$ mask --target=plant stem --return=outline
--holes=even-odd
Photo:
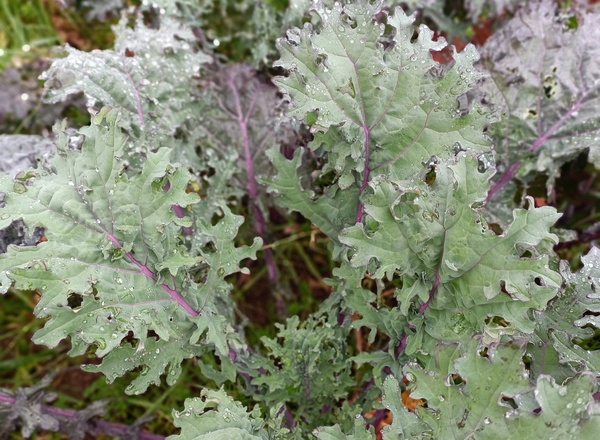
[[[199,316],[199,313],[192,308],[178,292],[170,287],[163,283],[159,286],[168,293],[174,301],[175,301],[179,304],[193,317]],[[125,255],[130,261],[140,268],[141,272],[146,276],[155,281],[156,278],[154,274],[148,267],[136,260],[130,252],[126,252]],[[116,238],[115,236],[107,232],[106,233],[108,238],[117,248],[122,248],[122,246]]]
[[[93,422],[90,426],[88,433],[94,435],[99,434],[126,439],[133,435],[132,430],[137,429],[127,425],[111,423],[99,420]],[[79,411],[57,408],[51,406],[41,405],[41,412],[47,414],[66,420],[73,419],[77,417]],[[136,438],[143,440],[165,440],[164,436],[141,431],[136,433]],[[14,405],[18,401],[16,397],[0,395],[0,405]],[[63,433],[69,434],[67,431]]]
[[[554,124],[543,134],[536,139],[529,150],[532,153],[541,147],[550,137],[571,115],[582,107],[586,94],[583,94],[560,119]],[[509,168],[499,181],[495,184],[486,197],[486,201],[489,202],[494,195],[513,178],[521,164],[521,160],[511,165]]]
[[[359,192],[361,196],[368,184],[370,173],[369,167],[370,147],[370,131],[365,122],[363,126],[363,131],[365,135],[365,169],[362,183]],[[359,201],[358,209],[356,218],[355,222],[358,223],[362,222],[363,214],[363,202]]]
[[[258,195],[254,165],[250,148],[250,143],[248,133],[248,119],[252,112],[255,102],[256,97],[253,98],[245,115],[242,106],[239,94],[236,85],[231,77],[227,77],[227,83],[233,95],[236,111],[232,116],[235,116],[240,127],[244,151],[246,169],[248,181],[248,191],[258,233],[263,240],[267,234],[264,217],[258,205]],[[263,250],[268,270],[268,277],[271,282],[275,282],[278,278],[278,272],[274,262],[271,250],[267,248]]]

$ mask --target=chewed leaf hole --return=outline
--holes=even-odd
[[[82,295],[81,295],[77,293],[73,292],[69,295],[68,300],[68,306],[72,309],[78,308],[81,306],[83,299]]]
[[[425,176],[425,180],[424,178],[425,183],[429,186],[431,186],[435,183],[436,179],[436,172],[434,167],[431,167],[428,173]]]
[[[493,325],[503,327],[509,327],[509,323],[503,318],[500,316],[491,316],[493,317],[488,317],[485,321],[486,325]]]
[[[536,285],[541,286],[545,286],[545,283],[543,279],[539,277],[536,277],[534,281]]]

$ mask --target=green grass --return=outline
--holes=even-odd
[[[8,65],[15,64],[46,54],[51,47],[61,43],[60,37],[52,24],[51,18],[42,0],[0,0],[0,71],[4,70]]]

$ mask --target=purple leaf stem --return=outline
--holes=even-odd
[[[362,194],[367,187],[370,174],[369,166],[370,144],[370,130],[365,123],[363,125],[363,129],[365,136],[365,170],[362,183],[360,189],[359,193]],[[358,209],[356,219],[356,223],[362,222],[363,214],[363,202],[359,201]]]
[[[245,116],[243,111],[239,94],[233,79],[229,76],[227,83],[233,94],[236,109],[236,113],[232,115],[238,122],[242,136],[243,145],[245,157],[245,162],[248,180],[248,190],[253,209],[257,229],[260,236],[264,239],[267,233],[263,215],[257,204],[258,196],[254,166],[250,149],[250,143],[248,133],[248,119],[252,112],[255,103],[256,95],[252,100]],[[278,274],[276,266],[273,259],[271,249],[268,248],[264,250],[265,260],[267,265],[269,280],[273,282],[277,280]]]
[[[118,424],[97,420],[90,427],[91,431],[88,434],[104,434],[112,437],[127,438],[131,435],[131,428],[130,426]],[[41,408],[42,413],[66,419],[73,419],[77,417],[77,411],[65,409],[57,408],[50,406],[42,405]],[[142,432],[137,433],[137,438],[141,440],[164,440],[165,436],[140,431]],[[15,397],[0,395],[0,404],[7,405],[14,405],[17,399]]]
[[[508,182],[511,180],[518,169],[522,161],[519,161],[510,166],[510,167],[502,177],[492,188],[489,192],[486,198],[486,201],[489,202],[495,194],[497,192]]]
[[[168,293],[171,297],[174,300],[180,305],[193,317],[199,316],[199,313],[193,309],[177,291],[171,288],[167,285],[163,283],[159,286]],[[156,278],[154,274],[148,267],[136,260],[130,252],[126,252],[125,254],[128,259],[137,266],[138,266],[143,274],[148,277],[154,281],[156,281]],[[107,232],[106,233],[108,238],[117,248],[122,248],[122,246],[116,238],[115,236]]]
[[[429,297],[419,308],[419,314],[423,313],[428,309],[432,299],[433,299],[433,295],[435,295],[435,293],[440,285],[440,269],[439,266],[435,272],[435,282],[434,280],[433,286],[429,292]],[[441,257],[440,259],[440,266],[441,264]]]
[[[278,415],[279,415],[283,412],[285,416],[285,425],[289,430],[293,429],[295,422],[291,413],[287,407],[286,406],[282,406],[277,414]]]
[[[407,345],[407,343],[408,333],[405,333],[402,337],[399,343],[394,352],[395,358],[399,358],[402,353],[405,349]]]
[[[578,100],[560,119],[541,136],[536,140],[530,149],[531,152],[535,152],[559,127],[560,125],[582,106],[585,95],[582,95]]]
[[[530,148],[530,152],[534,152],[547,141],[550,137],[572,114],[580,109],[584,103],[584,100],[587,94],[583,94],[563,116],[543,134],[537,138]],[[489,202],[496,192],[497,192],[514,177],[521,163],[520,161],[510,166],[506,172],[490,191],[486,199]]]

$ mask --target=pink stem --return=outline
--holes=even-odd
[[[439,272],[439,266],[435,274],[435,279],[434,284],[431,290],[430,291],[429,296],[427,301],[421,305],[418,311],[418,315],[424,313],[427,308],[428,308],[433,297],[438,288],[440,283]]]
[[[261,212],[257,204],[258,194],[249,138],[248,134],[247,117],[251,114],[254,103],[253,100],[245,118],[240,99],[234,80],[228,78],[227,83],[233,94],[236,108],[236,112],[235,116],[240,127],[241,132],[245,157],[245,162],[248,180],[248,190],[251,201],[255,218],[256,225],[259,235],[264,239],[266,235],[266,230],[265,221]],[[271,249],[265,249],[264,253],[268,271],[269,280],[273,282],[277,280],[278,274],[276,266],[272,254]]]
[[[542,135],[537,138],[530,148],[529,152],[534,152],[547,141],[554,132],[575,112],[581,108],[583,104],[583,101],[586,95],[584,93],[577,101],[563,116]],[[509,169],[490,191],[486,199],[489,202],[494,195],[498,191],[513,178],[521,163],[520,161],[512,165],[511,165]]]
[[[168,293],[172,299],[176,301],[180,305],[192,316],[195,317],[199,316],[199,313],[193,309],[177,291],[171,288],[165,284],[160,284],[160,287]],[[140,268],[141,272],[146,276],[156,282],[156,278],[153,272],[146,266],[135,259],[131,253],[127,252],[126,251],[125,255],[130,261]],[[108,239],[117,247],[122,249],[122,246],[116,238],[111,234],[107,233]]]
[[[363,131],[365,135],[365,161],[363,181],[360,188],[359,193],[359,198],[366,188],[368,184],[370,173],[369,166],[370,144],[370,131],[365,122],[363,126]],[[358,223],[362,222],[363,214],[363,203],[359,201],[358,209],[355,222]]]
[[[545,133],[536,140],[530,149],[531,152],[535,152],[560,126],[560,125],[582,106],[584,97],[583,95],[554,125]]]
[[[509,181],[511,180],[518,169],[521,163],[520,161],[513,164],[502,177],[494,186],[489,192],[486,198],[486,201],[489,202],[495,194],[497,192]]]

